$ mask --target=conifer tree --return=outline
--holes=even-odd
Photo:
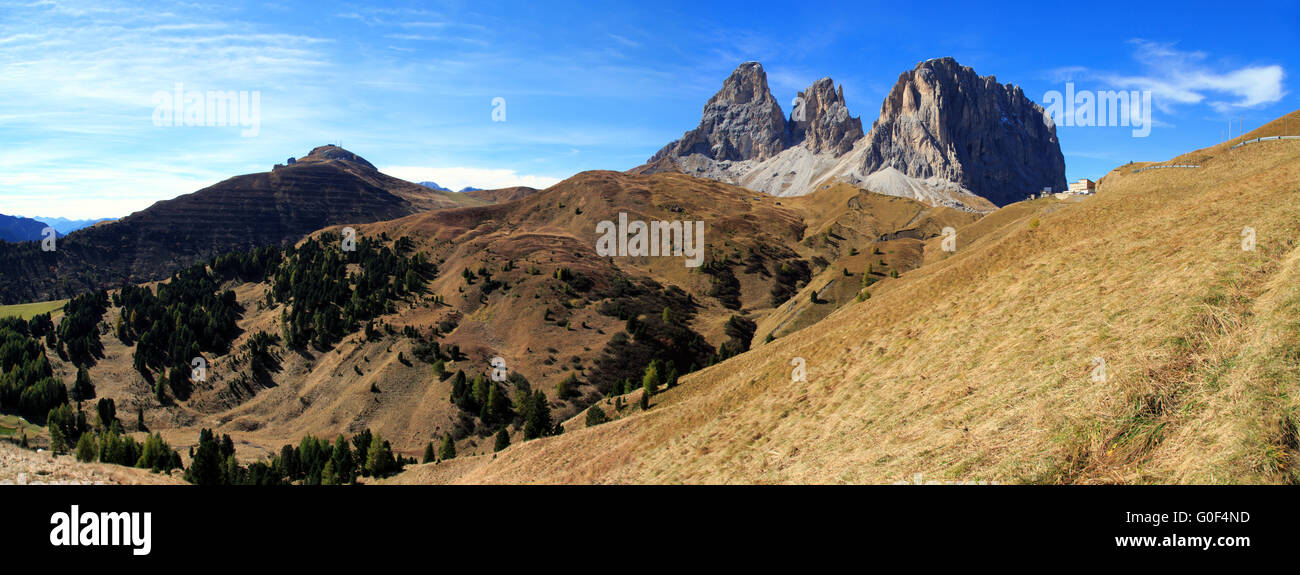
[[[597,405],[593,405],[587,410],[586,425],[589,427],[593,427],[604,423],[608,421],[608,417],[605,411]]]
[[[78,366],[74,385],[71,392],[71,399],[74,401],[84,401],[94,398],[96,394],[94,386],[90,379],[88,372],[85,366]]]
[[[643,394],[647,399],[657,393],[660,382],[660,374],[658,360],[654,360],[648,365],[643,376]]]
[[[338,485],[342,483],[338,475],[335,471],[334,461],[330,460],[324,466],[321,477],[321,485]]]
[[[52,425],[49,427],[50,443],[50,448],[52,452],[58,453],[64,451],[66,448],[66,440],[62,431],[58,425]]]
[[[347,484],[355,482],[355,475],[353,455],[344,436],[339,434],[334,445],[331,460],[338,484]]]
[[[93,462],[96,458],[96,444],[92,433],[83,433],[76,447],[76,457],[78,461],[87,462]]]
[[[525,439],[530,440],[544,435],[551,430],[552,425],[548,399],[542,390],[536,390],[532,396],[525,420]]]
[[[194,452],[190,466],[186,471],[185,476],[186,480],[197,485],[218,485],[224,482],[227,477],[224,469],[220,445],[211,430],[205,428],[201,430],[198,447]]]
[[[389,443],[383,440],[379,434],[374,434],[371,444],[367,452],[367,460],[366,465],[369,472],[372,477],[382,477],[388,474],[391,470],[393,466],[393,457]]]
[[[444,460],[454,459],[456,456],[456,450],[455,443],[451,435],[445,435],[439,451],[439,459]]]

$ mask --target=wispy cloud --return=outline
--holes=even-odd
[[[1137,39],[1129,41],[1134,47],[1133,57],[1141,68],[1141,73],[1129,74],[1095,70],[1079,66],[1062,67],[1052,71],[1056,80],[1094,79],[1118,89],[1151,91],[1155,107],[1172,114],[1177,106],[1204,104],[1221,113],[1242,109],[1257,108],[1278,102],[1287,94],[1284,88],[1285,71],[1282,66],[1274,64],[1240,66],[1214,65],[1206,52],[1179,50],[1176,43]]]

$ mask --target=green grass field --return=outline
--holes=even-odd
[[[20,436],[20,430],[26,430],[26,434],[28,438],[33,438],[40,434],[43,428],[30,423],[17,416],[11,415],[0,415],[0,437]]]
[[[68,300],[64,300],[50,301],[0,306],[0,317],[6,317],[15,316],[25,319],[29,319],[33,316],[48,312],[52,312],[60,309],[66,304]]]

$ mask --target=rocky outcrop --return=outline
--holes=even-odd
[[[1065,167],[1054,127],[1042,107],[1027,98],[1019,86],[999,84],[994,76],[981,76],[949,57],[920,62],[913,70],[902,74],[881,107],[881,114],[868,135],[868,145],[860,169],[865,175],[891,167],[910,177],[923,179],[935,177],[956,183],[1000,206],[1024,199],[1044,187],[1065,188]]]
[[[659,151],[650,161],[669,156],[682,157],[698,154],[715,161],[765,160],[788,148],[789,136],[785,117],[779,105],[769,90],[765,71],[757,61],[741,64],[724,82],[722,89],[707,102],[699,126]]]
[[[373,165],[363,158],[354,153],[337,146],[331,145],[325,145],[313,149],[308,155],[298,159],[295,163],[309,163],[335,161],[342,161],[357,164],[367,169],[372,170],[376,169]]]
[[[791,114],[791,142],[804,142],[812,153],[828,153],[839,157],[851,149],[855,142],[864,135],[860,118],[850,116],[844,100],[842,84],[837,90],[831,78],[827,77],[816,81],[807,91],[798,93],[794,110]]]

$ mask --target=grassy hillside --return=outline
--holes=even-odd
[[[55,314],[66,304],[68,300],[61,300],[0,306],[0,317],[17,317],[30,320],[32,316],[47,313]]]
[[[655,397],[648,412],[634,410],[613,422],[511,447],[499,454],[408,470],[394,482],[889,483],[914,479],[999,481],[1005,483],[1291,483],[1300,480],[1296,462],[1300,374],[1300,200],[1300,142],[1284,140],[1228,150],[1226,144],[1187,154],[1202,168],[1134,173],[1129,165],[1107,175],[1097,196],[1075,204],[1042,199],[1009,206],[958,230],[958,251],[940,254],[937,239],[925,242],[925,265],[875,287],[871,298],[831,313],[823,321],[683,379],[682,385]],[[792,381],[791,360],[806,360],[807,381]],[[1244,227],[1255,229],[1256,249],[1242,250]],[[1105,362],[1105,378],[1098,377],[1097,358]],[[1271,124],[1243,139],[1265,135]]]
[[[452,433],[462,454],[491,453],[493,428],[452,400],[453,378],[436,376],[430,362],[417,358],[428,341],[460,349],[458,358],[445,362],[448,373],[486,374],[492,357],[503,356],[510,371],[528,380],[503,386],[513,400],[520,389],[541,390],[556,421],[567,419],[610,393],[610,385],[623,378],[638,385],[648,354],[676,348],[678,372],[708,365],[719,348],[758,345],[770,331],[761,329],[739,342],[728,326],[735,318],[778,327],[777,336],[795,332],[854,300],[869,258],[903,274],[921,264],[924,240],[946,225],[967,225],[975,215],[837,185],[801,199],[772,198],[736,187],[678,174],[639,176],[610,172],[587,172],[548,189],[502,204],[427,212],[382,223],[355,225],[360,238],[409,239],[409,251],[438,266],[422,291],[395,299],[367,334],[364,321],[326,346],[289,347],[283,339],[273,346],[274,368],[264,375],[253,374],[245,347],[256,333],[283,334],[283,315],[295,305],[268,297],[272,282],[226,282],[243,310],[228,350],[218,353],[204,347],[208,375],[188,396],[157,401],[154,382],[142,376],[131,362],[139,346],[116,337],[123,309],[111,304],[101,324],[103,356],[88,369],[99,397],[112,397],[125,415],[143,410],[146,425],[182,451],[195,442],[201,427],[233,435],[241,459],[255,459],[309,434],[327,437],[373,429],[406,455],[419,456],[425,444]],[[595,254],[596,224],[617,219],[620,212],[641,220],[703,220],[706,224],[706,262],[701,268],[686,267],[681,257],[600,257]],[[68,361],[54,360],[56,374],[70,382],[76,372]],[[632,334],[634,323],[652,326],[650,336]],[[571,377],[570,393],[562,398],[556,385]],[[154,318],[134,319],[139,337]],[[514,442],[523,440],[519,425],[508,427]],[[316,240],[338,232],[337,227],[311,234]],[[355,262],[346,268],[347,275],[365,273]],[[822,301],[813,305],[807,296],[819,289]],[[837,279],[832,290],[823,289],[822,278]],[[896,281],[880,270],[879,286]],[[659,329],[666,307],[671,328]],[[324,242],[337,250],[338,235]],[[781,271],[803,267],[806,275]]]

